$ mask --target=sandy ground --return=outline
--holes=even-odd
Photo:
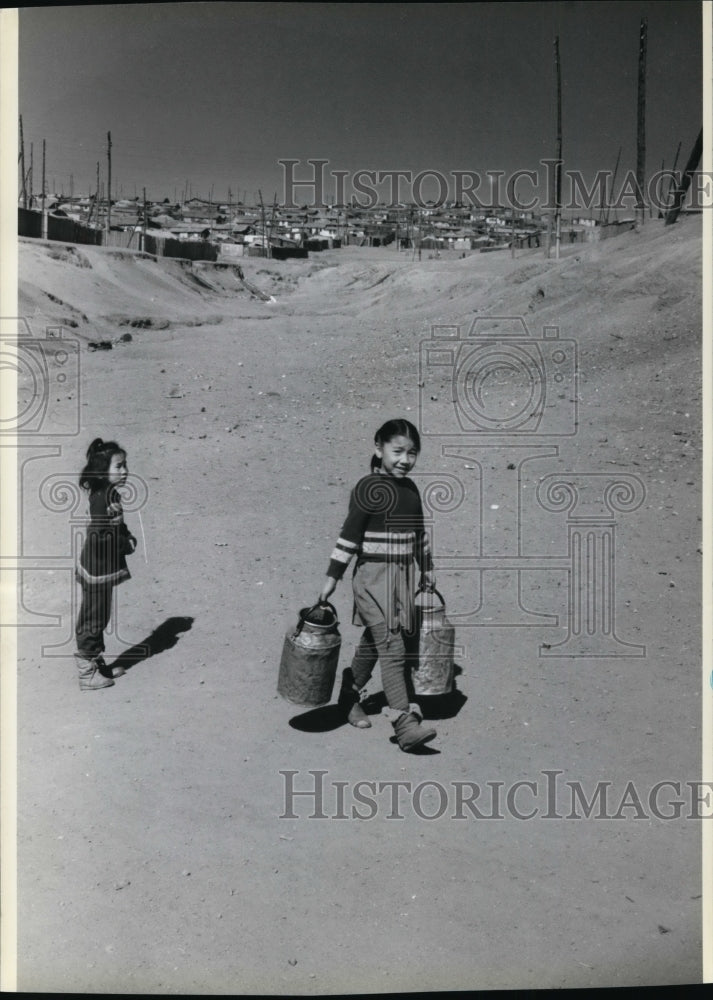
[[[291,995],[419,990],[650,985],[701,981],[700,822],[690,818],[690,782],[700,775],[700,219],[689,218],[666,230],[660,221],[599,245],[565,247],[559,262],[537,251],[418,259],[391,249],[343,249],[286,262],[244,259],[245,277],[273,301],[251,294],[233,270],[140,259],[132,254],[20,241],[20,303],[36,337],[57,323],[80,345],[53,386],[48,415],[21,453],[24,625],[19,634],[19,987],[20,991]],[[457,692],[446,706],[429,707],[439,738],[419,755],[399,752],[378,709],[379,673],[373,678],[374,728],[362,732],[341,724],[331,709],[292,706],[275,690],[284,634],[318,593],[353,483],[368,467],[373,432],[394,414],[418,420],[421,397],[437,432],[457,434],[448,372],[419,372],[419,346],[435,324],[468,328],[475,317],[524,317],[536,340],[547,325],[578,345],[579,383],[548,384],[549,403],[578,401],[576,435],[497,440],[469,429],[446,456],[437,433],[426,435],[415,478],[423,492],[439,477],[447,483],[431,510],[438,583],[457,628]],[[127,449],[140,507],[125,517],[141,544],[131,560],[132,580],[121,587],[107,657],[134,664],[112,689],[81,694],[72,662],[72,548],[83,507],[56,483],[75,479],[90,439],[114,437]],[[587,655],[547,656],[570,630],[567,510],[545,509],[537,485],[554,472],[583,484],[585,497],[624,476],[621,511],[585,502],[584,522],[615,539],[609,569],[618,646],[595,634]],[[680,783],[681,817],[663,820],[650,809],[649,792],[663,780]],[[336,591],[345,667],[360,633],[352,626],[349,580]],[[572,811],[569,780],[591,796],[599,782],[609,783],[603,816]],[[468,783],[480,785],[479,814],[457,802]],[[287,789],[306,791],[322,781],[321,819],[314,795],[285,799]],[[512,555],[532,557],[518,578],[503,560]],[[674,813],[675,788],[661,791],[659,813]],[[472,555],[503,557],[480,575]],[[495,390],[494,406],[510,406],[506,383]],[[47,370],[56,374],[56,346],[49,345]],[[97,340],[111,340],[112,350],[90,350]]]

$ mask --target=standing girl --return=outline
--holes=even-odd
[[[79,485],[89,493],[90,520],[76,573],[82,592],[82,601],[75,629],[77,649],[75,656],[78,665],[80,690],[94,690],[112,686],[114,677],[124,673],[123,667],[109,668],[104,661],[104,632],[109,622],[114,586],[130,578],[125,556],[135,550],[136,540],[125,525],[118,487],[125,483],[128,473],[126,452],[114,441],[106,442],[96,437],[87,450],[87,462],[79,477]]]
[[[408,751],[435,738],[436,730],[423,726],[419,707],[410,703],[406,680],[406,653],[403,634],[412,630],[414,618],[413,595],[414,559],[420,568],[422,589],[433,590],[436,585],[428,539],[424,529],[422,506],[418,489],[408,475],[415,465],[420,449],[420,438],[416,427],[406,419],[388,420],[375,434],[375,452],[371,462],[372,472],[360,480],[352,491],[347,516],[330,560],[327,578],[320,594],[320,602],[327,602],[354,555],[356,559],[353,577],[354,609],[353,624],[366,626],[350,667],[343,672],[339,704],[351,725],[366,729],[372,724],[360,703],[361,692],[370,678],[378,659],[380,663],[382,683],[388,706],[384,713],[391,719],[400,749]]]

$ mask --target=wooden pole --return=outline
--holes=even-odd
[[[23,126],[22,117],[20,114],[19,119],[20,145],[21,174],[22,178],[22,186],[23,206],[26,210],[28,207],[25,164]]]
[[[262,256],[267,256],[266,243],[266,231],[265,212],[261,189],[258,190],[261,209],[261,220],[263,247]]]
[[[45,211],[45,194],[46,172],[46,140],[43,139],[42,175],[42,195],[41,199],[42,221],[42,227],[41,231],[43,240],[47,238],[47,221]]]
[[[702,155],[703,143],[703,129],[701,129],[689,158],[680,183],[674,195],[673,203],[666,214],[665,225],[670,225],[676,221],[680,212],[682,203],[685,196],[690,185],[692,177],[698,167]]]
[[[107,134],[107,153],[108,167],[107,190],[107,219],[106,223],[107,241],[111,225],[111,152],[112,144],[110,131]]]
[[[606,218],[605,220],[608,225],[609,219],[609,214],[611,206],[612,198],[615,188],[615,184],[618,172],[622,150],[621,145],[619,148],[612,181],[612,186],[610,192],[610,197],[607,205]]]
[[[29,179],[29,204],[31,208],[33,201],[33,142],[30,145],[30,166],[28,175]]]
[[[675,172],[682,145],[682,141],[679,141],[677,151],[673,163],[671,174],[669,181],[666,198],[667,207],[670,207],[670,202],[674,189],[674,182]]]
[[[561,66],[559,44],[559,36],[556,36],[555,42],[556,83],[557,93],[557,152],[555,168],[555,219],[556,259],[559,259],[560,253],[561,231],[561,178],[562,156],[562,100],[561,77]]]
[[[636,174],[637,188],[636,195],[637,207],[636,214],[638,223],[643,224],[645,220],[644,189],[645,185],[645,167],[646,145],[645,122],[646,94],[647,18],[642,18],[640,25],[640,34],[638,68],[637,132],[637,161]]]
[[[511,257],[514,258],[515,256],[515,210],[513,206],[511,206],[512,237],[511,244]]]
[[[268,238],[268,249],[267,256],[271,258],[271,244],[272,234],[274,229],[276,208],[277,206],[277,197],[275,191],[273,202],[269,231],[270,234]]]

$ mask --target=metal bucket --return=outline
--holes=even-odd
[[[414,656],[411,676],[415,695],[420,696],[435,696],[447,694],[453,690],[454,680],[454,659],[455,629],[446,618],[445,602],[439,591],[433,590],[441,604],[434,605],[432,601],[428,603],[417,603],[421,590],[416,593],[415,603],[418,649]]]
[[[321,706],[330,702],[335,679],[341,643],[341,637],[339,633],[337,612],[331,604],[318,604],[300,611],[297,626],[287,632],[284,642],[277,686],[278,693],[287,700],[298,705]]]

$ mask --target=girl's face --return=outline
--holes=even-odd
[[[407,476],[416,463],[418,452],[412,440],[408,437],[399,435],[380,445],[375,445],[375,453],[381,460],[381,467],[384,473],[399,478]]]
[[[122,485],[126,481],[128,474],[128,468],[125,453],[117,452],[112,455],[109,467],[107,473],[107,479],[110,484],[115,486]]]

